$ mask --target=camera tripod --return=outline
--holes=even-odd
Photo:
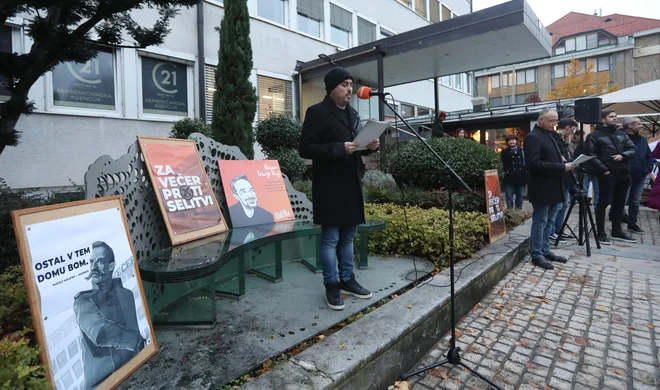
[[[586,245],[586,250],[587,256],[591,256],[591,250],[589,238],[590,231],[592,232],[598,249],[602,248],[598,239],[593,217],[589,204],[589,200],[587,194],[587,190],[582,189],[584,181],[580,180],[578,186],[569,190],[571,197],[571,202],[561,228],[555,241],[555,246],[557,246],[565,229],[568,228],[577,240],[578,246]],[[579,216],[578,233],[578,237],[575,237],[575,233],[568,225],[568,221],[571,215],[571,213],[576,203],[578,204]],[[582,173],[579,178],[583,178]],[[587,224],[587,218],[590,225]]]

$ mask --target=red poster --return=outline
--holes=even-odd
[[[489,234],[490,244],[506,236],[506,226],[499,182],[498,170],[487,170],[485,173],[485,181],[487,205],[487,211],[489,219]]]
[[[139,137],[140,146],[150,171],[151,181],[158,197],[174,244],[185,242],[227,230],[224,220],[193,141],[164,139],[152,139]]]
[[[285,221],[295,219],[280,169],[278,160],[219,160],[219,167],[233,228]]]

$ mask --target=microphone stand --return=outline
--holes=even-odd
[[[451,346],[446,356],[446,359],[432,365],[402,375],[402,379],[406,379],[410,377],[445,364],[459,365],[486,382],[491,386],[499,390],[503,390],[503,388],[495,384],[462,362],[460,355],[460,347],[456,347],[456,335],[455,298],[454,265],[455,261],[454,254],[454,227],[453,212],[452,193],[451,188],[446,187],[448,195],[449,223],[450,266],[450,276],[451,280],[450,287],[451,333]],[[411,127],[407,121],[399,115],[396,111],[386,100],[384,94],[379,96],[384,103],[405,125],[415,136],[452,175],[466,190],[471,191],[471,189],[457,173],[452,168],[427,142],[415,129]]]

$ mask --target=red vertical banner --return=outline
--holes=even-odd
[[[147,166],[149,175],[156,194],[173,244],[179,244],[226,231],[227,227],[199,156],[194,141],[187,140],[138,137],[139,144]]]
[[[485,181],[487,208],[487,212],[489,220],[489,241],[492,243],[506,236],[506,228],[503,204],[501,194],[499,179],[498,170],[485,170]]]

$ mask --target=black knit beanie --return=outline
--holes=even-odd
[[[345,69],[341,67],[335,67],[327,73],[324,79],[326,92],[329,95],[339,84],[348,79],[354,80],[353,79],[352,75]]]

